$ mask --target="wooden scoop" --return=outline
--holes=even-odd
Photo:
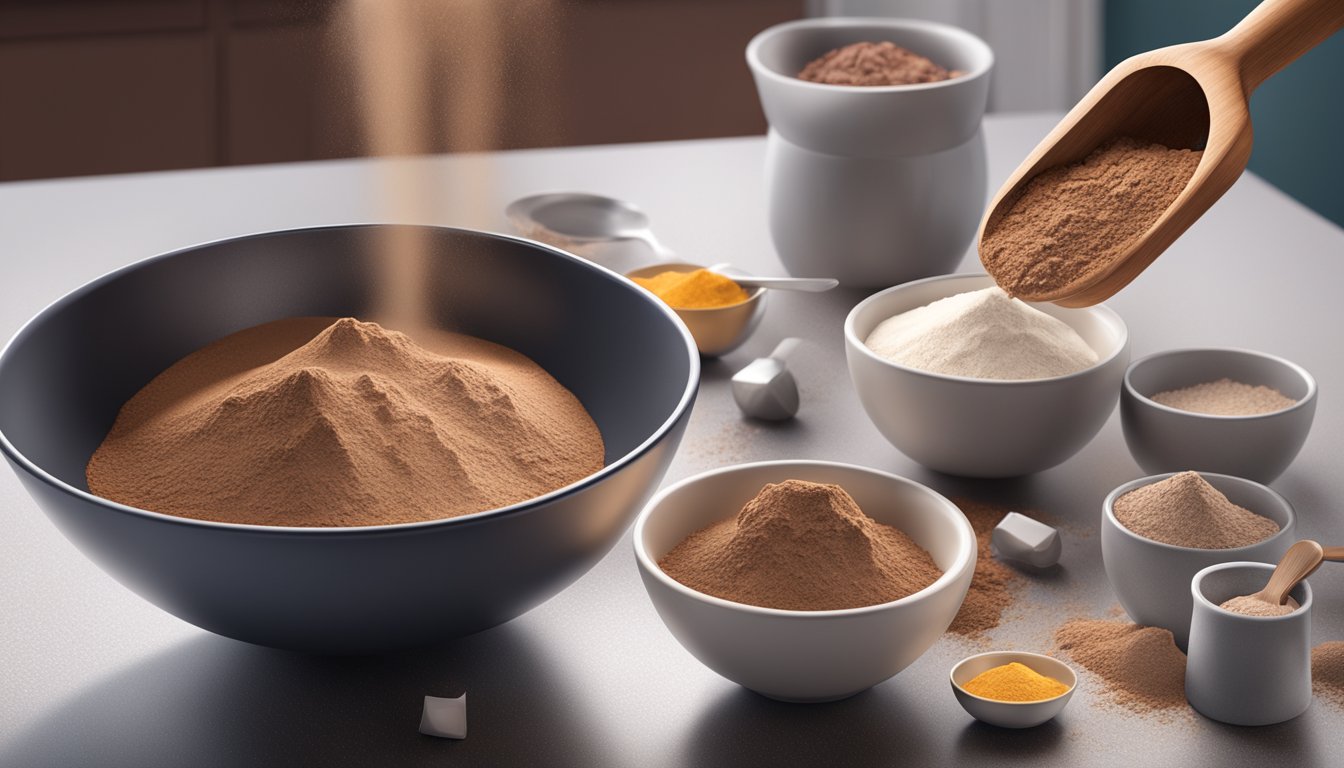
[[[1246,166],[1252,148],[1252,129],[1248,107],[1249,94],[1262,82],[1344,26],[1344,0],[1265,0],[1229,32],[1212,40],[1182,44],[1137,55],[1115,66],[1069,113],[1033,151],[998,192],[976,238],[982,243],[987,226],[997,221],[1016,199],[1020,188],[1045,169],[1077,162],[1114,137],[1129,136],[1175,148],[1204,149],[1204,154],[1188,185],[1159,219],[1104,271],[1054,291],[1033,295],[1017,294],[1026,301],[1049,301],[1068,307],[1090,306],[1107,299],[1129,283],[1192,224],[1234,183]]]
[[[1344,547],[1323,547],[1318,542],[1310,540],[1300,540],[1291,546],[1276,566],[1266,587],[1250,596],[1275,605],[1282,605],[1287,599],[1290,592],[1297,584],[1315,571],[1325,560],[1344,561]]]

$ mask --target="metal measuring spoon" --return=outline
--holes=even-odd
[[[769,357],[757,359],[742,369],[731,378],[731,387],[734,398],[741,410],[750,417],[767,420],[785,420],[795,416],[801,403],[796,382],[786,365],[788,356],[802,343],[796,338],[786,338],[778,344]]]
[[[627,240],[643,241],[659,257],[666,258],[674,255],[655,238],[650,228],[648,216],[634,205],[614,198],[580,192],[561,192],[535,195],[516,200],[507,207],[506,214],[517,222],[528,222],[575,242],[593,242]]]

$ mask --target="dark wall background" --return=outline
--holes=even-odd
[[[1255,140],[1249,168],[1338,224],[1344,225],[1344,152],[1338,151],[1344,136],[1344,34],[1337,34],[1264,83],[1252,96],[1251,106]],[[1107,68],[1134,54],[1154,48],[1213,37],[1231,28],[1256,5],[1260,0],[1107,0],[1105,8],[1105,53]]]
[[[0,0],[0,180],[346,157],[364,154],[346,42],[334,22],[337,0]],[[762,133],[765,126],[742,54],[748,39],[766,26],[803,15],[804,0],[492,0],[504,8],[509,41],[505,71],[509,83],[498,130],[486,141],[435,133],[434,152],[661,140]]]

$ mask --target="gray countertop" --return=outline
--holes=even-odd
[[[973,722],[953,700],[946,674],[956,659],[987,648],[1049,649],[1052,627],[1070,616],[1106,616],[1116,605],[1101,568],[1097,523],[1104,494],[1141,473],[1126,451],[1116,415],[1081,454],[1051,471],[1013,481],[973,482],[930,473],[896,452],[864,417],[845,371],[840,324],[860,292],[837,291],[821,295],[776,294],[760,329],[743,349],[705,367],[701,395],[668,481],[724,464],[769,458],[817,458],[861,463],[911,477],[944,492],[1042,510],[1067,523],[1063,569],[1028,581],[1017,604],[984,644],[946,637],[897,678],[848,700],[828,705],[785,705],[749,693],[702,667],[665,632],[639,582],[628,535],[597,567],[561,595],[512,623],[433,651],[366,659],[315,658],[259,648],[211,635],[152,607],[100,572],[51,526],[8,470],[0,478],[0,766],[390,764],[698,765],[736,763],[1130,765],[1336,764],[1344,750],[1344,711],[1319,700],[1295,722],[1257,729],[1233,728],[1190,715],[1155,721],[1108,709],[1089,678],[1060,719],[1027,732],[1006,732]],[[1322,389],[1315,427],[1298,461],[1274,486],[1299,508],[1301,535],[1344,544],[1344,473],[1340,473],[1344,357],[1339,340],[1344,280],[1344,233],[1256,177],[1246,176],[1154,266],[1110,303],[1129,323],[1135,356],[1191,345],[1241,346],[1281,354],[1314,372]],[[143,257],[202,241],[276,228],[378,219],[367,160],[0,184],[0,335],[6,337],[43,306],[89,279]],[[495,184],[448,202],[436,222],[501,229],[503,204],[523,194],[558,189],[584,189],[638,201],[667,245],[695,261],[729,261],[761,274],[780,271],[767,234],[762,173],[764,141],[749,139],[530,151],[428,160],[445,180],[490,171]],[[809,339],[796,358],[804,405],[797,421],[772,427],[740,421],[726,384],[731,373],[785,336]],[[987,118],[991,186],[996,187],[1056,119],[1054,115]],[[469,691],[470,738],[460,743],[417,735],[421,695],[452,695]],[[1315,642],[1344,638],[1344,566],[1326,566],[1316,576]]]

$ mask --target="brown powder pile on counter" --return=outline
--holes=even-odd
[[[1314,647],[1311,652],[1311,670],[1314,694],[1336,706],[1344,708],[1344,641],[1330,641]]]
[[[930,556],[901,531],[870,519],[840,486],[787,479],[779,484],[768,484],[734,516],[695,532],[658,561],[660,568],[675,580],[697,591],[739,603],[779,609],[806,611],[855,608],[893,601],[924,589],[943,575]]]
[[[961,76],[961,72],[943,68],[927,58],[887,41],[879,42],[860,42],[832,50],[807,64],[798,75],[799,79],[831,85],[862,86],[886,86],[938,82]]]
[[[1247,546],[1267,539],[1279,531],[1278,523],[1235,504],[1195,472],[1187,471],[1172,476],[1162,481],[1135,489],[1121,496],[1114,502],[1113,509],[1116,519],[1125,527],[1141,536],[1170,545],[1202,549],[1226,549]]]
[[[1160,404],[1187,411],[1206,414],[1239,416],[1264,414],[1279,411],[1295,405],[1297,401],[1270,387],[1261,385],[1254,386],[1224,378],[1219,380],[1197,384],[1189,387],[1157,393],[1151,399]]]
[[[1081,162],[1045,170],[1022,187],[1015,199],[1005,201],[1002,213],[987,223],[980,246],[981,261],[996,281],[1008,294],[1029,298],[1044,296],[1102,273],[1163,214],[1189,182],[1202,156],[1202,151],[1171,148],[1122,136],[1099,148]]]
[[[1116,703],[1138,713],[1184,708],[1186,704],[1184,688],[1186,658],[1176,645],[1172,633],[1164,629],[1108,620],[1074,619],[1060,626],[1055,633],[1055,642],[1059,650],[1066,652],[1070,658],[1100,678]]]
[[[977,543],[977,558],[972,581],[963,604],[948,631],[968,637],[977,637],[998,626],[1005,610],[1013,604],[1013,584],[1020,578],[1017,572],[994,557],[991,547],[992,530],[1010,510],[993,505],[962,498],[953,498],[954,502],[968,518],[975,532]]]
[[[519,353],[473,337],[429,331],[417,334],[421,347],[405,335],[352,319],[296,318],[256,326],[223,338],[175,363],[125,404],[107,438],[90,459],[86,474],[91,492],[113,501],[158,512],[212,521],[287,526],[346,526],[402,523],[458,516],[525,501],[577,481],[603,467],[604,444],[596,426],[577,399],[536,364]]]

